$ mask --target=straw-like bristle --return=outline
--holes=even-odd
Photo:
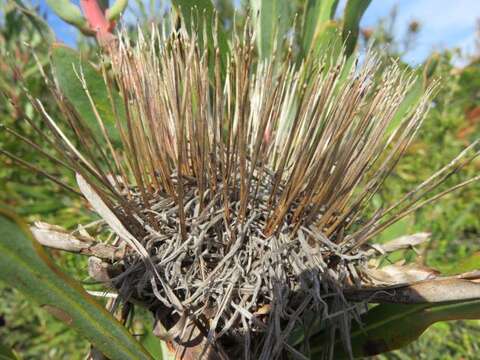
[[[332,64],[329,58],[306,61],[300,65],[276,58],[261,62],[255,52],[252,33],[247,25],[243,35],[232,38],[231,54],[223,74],[219,49],[209,50],[183,29],[167,36],[154,29],[146,38],[142,33],[134,47],[124,35],[110,51],[113,77],[103,74],[110,94],[119,89],[123,105],[110,98],[120,140],[116,144],[96,109],[81,68],[75,69],[97,115],[101,133],[94,133],[58,92],[54,92],[62,112],[76,136],[75,146],[37,100],[31,100],[52,132],[61,159],[79,175],[82,191],[89,200],[97,196],[95,209],[105,218],[115,216],[121,224],[105,219],[115,233],[134,249],[123,261],[125,272],[114,281],[122,297],[161,306],[174,312],[180,322],[188,318],[200,327],[215,346],[224,335],[242,341],[246,358],[277,359],[285,348],[299,356],[287,343],[291,330],[306,320],[303,315],[312,309],[345,333],[352,310],[343,298],[341,288],[362,281],[354,268],[365,260],[362,245],[386,227],[435,197],[419,202],[421,198],[468,160],[467,151],[401,200],[367,218],[364,210],[392,170],[418,130],[429,104],[430,88],[417,106],[399,120],[397,110],[414,82],[414,77],[394,63],[385,68],[374,54],[368,53],[360,66],[340,57]],[[182,337],[183,329],[179,327],[173,337]],[[101,210],[105,204],[111,214]],[[253,331],[264,335],[252,337]]]

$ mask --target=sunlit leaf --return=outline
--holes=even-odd
[[[109,96],[109,91],[106,86],[101,73],[96,70],[91,64],[81,58],[78,52],[60,44],[54,44],[51,50],[51,57],[57,81],[61,91],[73,106],[79,115],[88,125],[93,132],[95,134],[101,134],[101,128],[95,112],[79,78],[82,71],[85,79],[86,85],[109,137],[115,143],[120,143],[120,135],[116,125],[115,113],[123,121],[125,114],[121,102],[120,96],[112,88],[111,92],[115,106],[115,112],[112,108],[112,102]],[[96,139],[102,144],[103,137],[100,135]]]
[[[305,55],[309,51],[313,41],[319,37],[323,31],[325,31],[329,21],[333,19],[338,4],[338,0],[307,0],[304,5],[303,34],[302,44]]]
[[[171,351],[168,348],[165,341],[160,340],[159,338],[154,335],[152,331],[147,331],[142,337],[141,342],[142,344],[154,358],[156,360],[174,360],[175,354]]]
[[[387,133],[391,133],[395,128],[399,126],[400,122],[419,104],[424,94],[424,87],[422,78],[419,77],[412,86],[399,106],[387,130]]]
[[[286,34],[289,28],[293,26],[293,18],[291,15],[291,2],[286,0],[272,0],[268,1],[256,0],[250,0],[250,4],[254,16],[257,45],[259,53],[261,58],[266,58],[271,55],[276,42],[278,47],[282,45],[282,41]]]
[[[436,322],[465,319],[480,319],[480,299],[470,301],[454,302],[435,304],[384,304],[376,306],[365,314],[362,318],[362,325],[356,324],[352,327],[351,338],[352,349],[355,357],[371,356],[401,348],[416,340],[430,326]],[[323,334],[311,338],[312,359],[319,354],[326,345],[327,338]],[[339,339],[335,351],[335,359],[349,359]]]
[[[50,7],[61,19],[70,24],[76,27],[80,30],[85,33],[92,33],[89,29],[88,25],[79,7],[69,0],[45,0]]]
[[[211,28],[215,22],[215,8],[211,0],[172,0],[172,4],[179,12],[180,10],[185,21],[185,25],[190,32],[192,27],[195,22],[199,30],[195,33],[201,38],[203,35],[204,24],[207,31],[208,41],[208,45],[211,51],[214,45],[214,39]],[[226,60],[229,50],[227,38],[222,25],[219,20],[217,38],[218,36],[218,45],[222,62],[224,68],[226,64]],[[202,44],[203,40],[198,42]],[[203,23],[205,19],[206,24]]]
[[[372,0],[348,0],[345,8],[343,22],[343,29],[342,36],[345,43],[345,52],[347,56],[350,56],[353,52],[356,46],[359,32],[359,24],[362,17],[364,13],[370,4]]]
[[[34,301],[55,317],[77,331],[108,357],[113,360],[122,359],[152,359],[146,351],[129,333],[122,325],[84,290],[79,283],[62,272],[53,264],[44,250],[33,238],[26,225],[4,210],[0,210],[0,252],[2,256],[0,263],[0,279],[8,284],[24,293],[30,300]]]
[[[344,290],[344,296],[351,301],[362,301],[367,300],[374,303],[381,302],[405,304],[423,304],[436,305],[449,302],[454,302],[459,303],[465,301],[480,300],[480,286],[478,273],[474,274],[470,273],[463,274],[456,277],[436,277],[434,272],[429,279],[411,283],[399,284],[391,286],[381,286],[365,287],[360,289],[350,288]]]
[[[336,60],[343,50],[343,46],[341,38],[341,30],[340,23],[334,20],[329,20],[322,25],[321,31],[315,34],[315,36],[312,42],[309,55],[313,57],[314,60],[327,55],[325,59],[330,59],[330,65],[333,65]],[[344,68],[343,81],[347,81],[348,69],[349,66],[354,65],[351,63]]]
[[[125,10],[128,4],[128,0],[115,0],[112,5],[108,8],[106,12],[106,16],[107,20],[114,20],[118,19]]]

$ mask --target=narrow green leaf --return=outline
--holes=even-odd
[[[2,256],[0,263],[0,280],[4,281],[9,285],[16,288],[22,292],[30,299],[77,331],[109,358],[113,360],[146,359],[152,359],[146,351],[129,333],[121,324],[86,292],[79,283],[62,272],[52,263],[44,249],[36,242],[25,224],[21,222],[5,210],[0,210],[0,252]]]
[[[141,343],[156,360],[170,360],[170,357],[168,355],[168,350],[166,349],[166,345],[164,341],[160,340],[159,338],[154,335],[152,331],[148,331],[141,337]]]
[[[215,23],[215,8],[211,0],[172,0],[172,4],[177,11],[181,11],[186,26],[188,31],[191,33],[194,20],[196,20],[198,28],[197,34],[200,38],[199,44],[202,44],[203,28],[204,24],[207,31],[209,49],[213,50],[214,46],[213,27]],[[219,50],[223,68],[226,68],[226,64],[229,48],[226,34],[221,23],[219,23],[218,26],[218,34],[217,32]],[[193,15],[198,14],[198,18]],[[205,24],[203,21],[205,18]]]
[[[359,24],[362,17],[364,13],[370,4],[372,0],[348,0],[345,9],[343,22],[344,22],[343,26],[342,37],[345,42],[345,52],[347,57],[351,55],[356,47],[359,31]]]
[[[391,134],[391,132],[399,126],[401,121],[413,110],[414,110],[421,100],[425,92],[422,79],[419,76],[412,86],[399,106],[394,116],[387,129],[387,135]]]
[[[436,52],[432,53],[429,57],[424,63],[422,74],[424,88],[428,87],[429,81],[432,77],[433,77],[437,70],[440,63],[440,54]]]
[[[61,19],[70,24],[76,27],[81,31],[87,34],[91,34],[92,32],[89,28],[87,23],[79,7],[69,0],[45,0],[49,6]]]
[[[334,20],[327,20],[317,32],[313,40],[308,54],[306,54],[309,58],[316,62],[319,57],[328,60],[328,66],[334,65],[341,54],[342,56],[343,46],[341,35],[340,23]],[[348,75],[348,69],[344,67],[344,76]]]
[[[277,42],[277,47],[282,46],[282,41],[288,30],[293,24],[293,19],[291,15],[291,1],[285,0],[271,0],[267,1],[257,0],[250,0],[250,4],[255,20],[256,38],[258,50],[261,58],[266,58],[270,56],[274,48],[275,42]]]
[[[302,43],[304,54],[308,53],[312,45],[312,42],[319,37],[326,27],[328,22],[333,19],[338,4],[338,0],[306,0],[304,7],[304,14],[302,32],[303,30]]]
[[[115,20],[119,18],[126,8],[128,4],[128,0],[115,0],[113,4],[108,8],[106,12],[106,16],[107,20]]]
[[[436,322],[465,319],[480,319],[480,300],[431,304],[416,304],[412,305],[398,304],[384,304],[376,306],[365,314],[362,318],[362,325],[356,324],[352,327],[351,336],[351,343],[354,357],[360,357],[371,356],[401,348],[416,340],[430,326]],[[318,355],[328,340],[323,333],[311,338],[312,356]],[[343,348],[342,341],[338,341],[335,348],[335,359],[348,359],[348,355]]]
[[[11,350],[2,344],[0,342],[0,360],[16,360],[18,359]]]
[[[183,16],[185,21],[188,28],[191,26],[193,18],[192,19],[193,12],[198,11],[199,15],[205,13],[207,24],[213,24],[215,8],[211,0],[172,0],[172,4],[177,10],[181,10]]]
[[[81,58],[79,52],[59,44],[54,44],[51,50],[51,60],[60,89],[65,96],[73,106],[77,112],[85,121],[92,130],[94,134],[99,134],[96,139],[101,143],[105,142],[101,135],[101,129],[89,99],[77,75],[82,69],[85,78],[88,90],[89,91],[108,134],[114,144],[120,144],[121,140],[119,132],[116,126],[115,112],[112,108],[108,90],[101,74],[89,63]],[[120,95],[112,89],[112,94],[116,109],[117,114],[120,118],[120,122],[124,124],[125,114]]]

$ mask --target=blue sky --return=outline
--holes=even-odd
[[[401,37],[405,32],[411,20],[418,20],[422,25],[414,51],[410,52],[404,59],[415,65],[422,62],[432,50],[441,50],[445,48],[459,47],[467,54],[473,52],[475,40],[476,21],[480,19],[480,0],[373,0],[362,20],[361,26],[374,26],[382,18],[387,17],[393,7],[397,5],[397,20],[395,28],[396,37]],[[33,2],[39,4],[41,9],[47,13],[49,23],[54,30],[59,40],[73,46],[77,35],[76,29],[64,23],[54,14],[50,12],[44,0],[38,0]],[[346,1],[341,0],[341,7]],[[73,1],[78,4],[78,0]]]
[[[380,18],[387,16],[394,5],[398,6],[397,21],[395,32],[397,36],[404,34],[411,20],[419,20],[422,25],[415,50],[405,58],[408,61],[415,64],[421,62],[433,50],[441,50],[445,48],[460,47],[464,53],[470,54],[474,51],[476,24],[480,19],[480,0],[373,0],[362,20],[361,26],[371,26],[376,24]]]

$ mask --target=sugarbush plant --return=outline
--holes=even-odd
[[[181,359],[230,359],[349,358],[373,355],[399,348],[417,338],[431,324],[444,320],[479,317],[478,270],[444,277],[431,268],[399,263],[381,266],[380,259],[386,254],[425,243],[430,234],[405,235],[385,244],[373,244],[375,236],[420,208],[479,179],[478,175],[439,192],[437,187],[479,155],[475,141],[442,168],[389,204],[375,205],[375,198],[412,142],[429,107],[436,83],[425,84],[395,61],[384,61],[371,50],[360,60],[355,50],[361,17],[370,1],[348,0],[342,21],[334,18],[338,1],[306,1],[300,18],[289,18],[296,10],[289,1],[254,2],[227,28],[209,1],[173,1],[173,12],[167,14],[163,25],[137,34],[134,42],[126,31],[114,32],[114,21],[127,5],[119,0],[109,9],[106,2],[81,0],[82,13],[69,2],[57,2],[53,8],[61,17],[97,39],[102,53],[94,65],[73,50],[55,43],[51,48],[51,74],[38,64],[61,116],[56,118],[25,88],[25,95],[43,123],[43,128],[27,116],[26,121],[50,144],[54,157],[31,139],[9,132],[76,177],[76,185],[19,158],[6,149],[1,153],[38,172],[83,200],[100,218],[91,224],[80,224],[74,233],[46,223],[34,223],[29,229],[11,213],[2,211],[0,247],[6,260],[0,265],[2,279],[24,292],[54,316],[76,329],[92,343],[92,358],[99,352],[112,359],[145,359],[164,356],[150,353],[128,333],[135,307],[149,310],[155,322],[153,334],[169,348],[166,355]],[[89,256],[89,275],[104,286],[105,292],[86,292],[81,285],[55,268],[40,245]],[[91,295],[108,298],[105,310]]]

